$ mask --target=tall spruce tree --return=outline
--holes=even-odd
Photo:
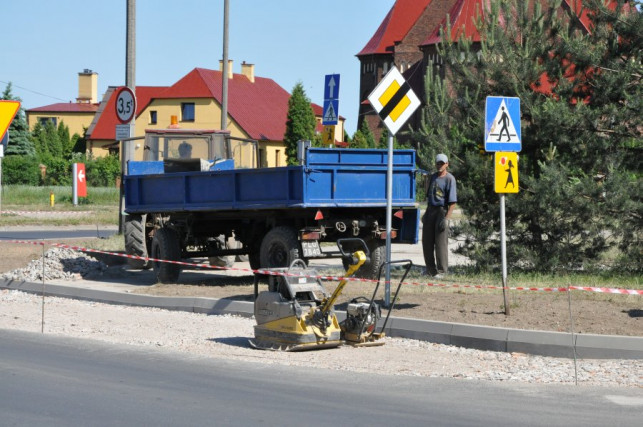
[[[376,148],[374,135],[370,129],[366,120],[363,120],[361,125],[359,129],[355,132],[351,146],[351,148]]]
[[[495,0],[476,24],[482,40],[478,48],[465,38],[453,43],[443,37],[438,49],[446,65],[446,82],[434,75],[430,64],[426,80],[426,103],[421,127],[412,134],[425,166],[440,151],[448,152],[452,171],[458,180],[458,199],[467,219],[457,230],[463,243],[460,252],[470,257],[482,268],[497,267],[500,260],[498,195],[493,192],[494,173],[492,155],[483,151],[484,112],[486,96],[515,96],[521,99],[522,150],[519,154],[520,192],[506,197],[507,240],[508,260],[511,266],[544,271],[553,271],[603,266],[606,254],[613,248],[620,248],[620,267],[640,271],[641,245],[640,219],[642,208],[640,187],[641,153],[641,78],[643,74],[641,52],[641,13],[621,0],[613,10],[604,7],[601,0],[585,0],[582,5],[591,23],[589,34],[573,12],[561,7],[561,1],[551,1],[543,8],[538,1]]]
[[[286,131],[284,137],[284,143],[286,147],[287,165],[293,165],[297,164],[297,143],[301,140],[314,140],[316,122],[310,99],[307,96],[301,82],[298,82],[293,89],[288,105],[288,112],[286,126]]]
[[[32,156],[35,154],[35,150],[34,146],[25,117],[24,109],[21,106],[15,116],[9,127],[9,143],[5,155],[23,155]],[[2,100],[7,100],[22,101],[19,97],[14,96],[12,92],[12,84],[10,81],[2,94]]]

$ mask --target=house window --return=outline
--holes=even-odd
[[[194,122],[195,120],[195,104],[193,103],[181,103],[181,118],[183,122]]]
[[[277,167],[281,166],[280,163],[281,153],[280,155],[280,150],[276,150],[275,153],[275,167]]]
[[[149,124],[157,124],[157,111],[150,111],[149,120]]]
[[[57,127],[57,118],[55,117],[40,117],[39,120],[40,123],[43,127],[47,125],[48,121],[52,123],[54,127]]]

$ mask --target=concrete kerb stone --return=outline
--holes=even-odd
[[[405,318],[390,317],[385,331],[388,336],[413,339],[436,343],[493,351],[516,352],[546,356],[572,358],[574,354],[571,335],[567,333],[510,329]],[[254,313],[253,302],[237,301],[222,299],[183,297],[165,297],[90,289],[50,284],[45,284],[44,295],[114,304],[149,307],[208,314],[231,314],[246,317],[252,317]],[[577,357],[588,359],[643,359],[643,337],[616,336],[584,334],[574,334]],[[43,283],[6,280],[0,280],[0,289],[17,290],[34,294],[43,294]],[[337,312],[340,321],[345,318],[345,312]]]

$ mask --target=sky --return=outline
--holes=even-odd
[[[300,81],[312,102],[323,105],[324,75],[340,74],[339,114],[346,118],[346,130],[351,135],[355,132],[358,118],[360,66],[356,54],[365,46],[395,2],[389,0],[229,0],[229,33],[228,58],[234,61],[233,73],[241,73],[240,64],[244,61],[255,65],[255,75],[272,79],[289,92]],[[3,18],[0,27],[0,91],[11,81],[13,95],[22,99],[22,108],[27,109],[63,102],[75,101],[78,94],[78,73],[88,68],[98,73],[98,96],[100,101],[108,86],[125,85],[126,0],[0,0],[0,14]],[[197,66],[217,70],[223,55],[223,0],[136,0],[136,84],[143,86],[170,86]]]

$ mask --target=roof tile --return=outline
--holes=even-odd
[[[422,13],[431,2],[433,0],[397,0],[373,36],[366,45],[356,56],[392,53],[395,43],[403,39],[420,17]]]
[[[285,130],[290,94],[270,78],[255,77],[254,84],[244,74],[234,74],[228,82],[228,112],[231,117],[252,139],[282,141]],[[222,94],[222,72],[203,68],[195,68],[170,87],[150,87],[140,86],[136,88],[137,104],[137,117],[153,99],[204,98],[214,98],[220,105]],[[104,109],[102,116],[98,121],[91,135],[91,139],[115,139],[115,126],[117,122],[114,111],[114,96],[110,96]],[[313,108],[321,112],[321,107],[313,104]]]

